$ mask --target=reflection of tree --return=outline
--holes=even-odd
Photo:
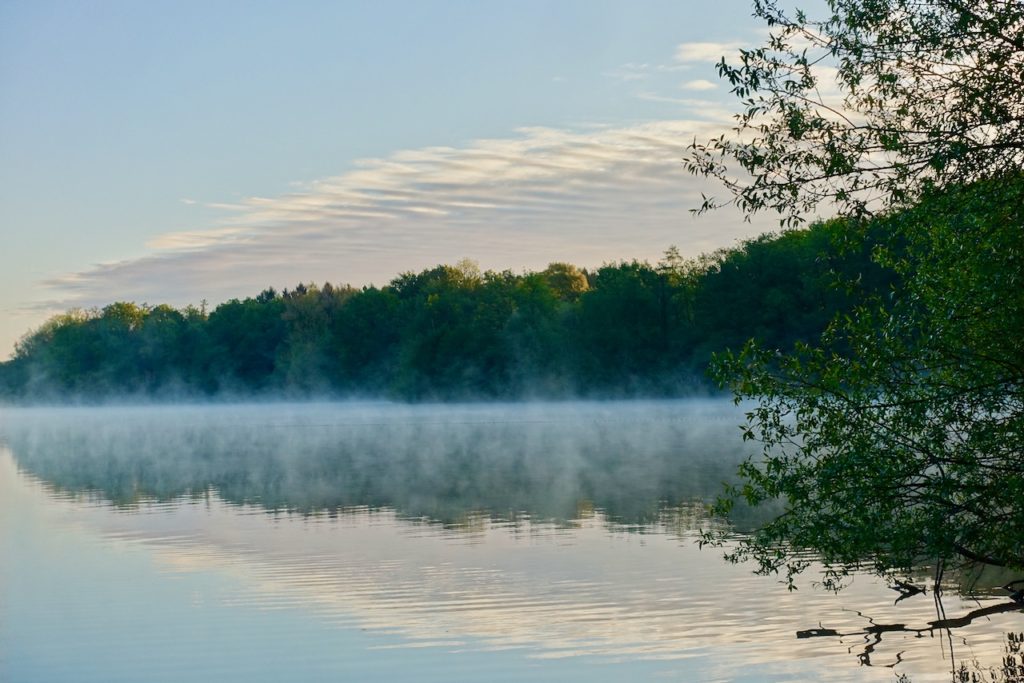
[[[52,419],[7,425],[4,436],[20,468],[54,488],[74,494],[97,494],[118,506],[130,507],[146,500],[171,500],[213,492],[231,504],[255,504],[269,510],[334,514],[352,508],[392,508],[403,516],[460,526],[468,516],[479,513],[510,522],[522,517],[563,521],[578,519],[580,503],[600,508],[612,522],[629,525],[669,524],[691,530],[709,521],[702,505],[733,473],[738,458],[725,436],[734,430],[730,420],[711,423],[657,417],[616,419],[603,414],[584,414],[578,419],[526,419],[492,414],[468,416],[415,415],[415,419],[400,419],[381,413],[339,419],[336,415],[299,418],[267,408],[234,415],[207,416],[163,411],[125,421],[117,415]]]
[[[917,637],[944,635],[948,640],[952,679],[955,683],[980,683],[984,682],[1024,683],[1024,633],[1007,632],[1006,637],[1005,653],[998,670],[994,667],[984,667],[977,661],[957,663],[953,646],[953,630],[964,628],[976,621],[1006,612],[1024,612],[1024,602],[1017,599],[1007,602],[1001,602],[976,609],[957,617],[946,617],[940,595],[936,595],[936,606],[939,617],[920,627],[911,626],[901,623],[877,623],[873,618],[858,611],[858,615],[866,619],[870,625],[858,630],[842,632],[835,629],[822,627],[799,631],[795,635],[801,639],[818,637],[859,638],[863,643],[856,655],[861,665],[893,668],[902,662],[902,652],[898,652],[892,661],[881,663],[873,659],[876,650],[887,633],[911,634]],[[899,683],[911,683],[911,676],[901,673],[898,677]]]

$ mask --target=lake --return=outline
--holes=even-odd
[[[0,410],[0,680],[7,681],[612,681],[949,681],[953,666],[981,672],[1000,668],[1024,621],[999,592],[977,587],[971,596],[949,591],[938,606],[930,592],[894,603],[899,595],[868,575],[859,575],[838,595],[816,588],[810,571],[792,592],[777,579],[723,561],[722,550],[697,547],[699,529],[728,528],[738,538],[775,511],[739,511],[733,520],[709,519],[704,507],[755,446],[740,441],[741,409],[726,401],[710,400],[420,406],[379,403],[319,403],[32,409]],[[959,629],[930,629],[938,610],[947,617],[974,616]]]

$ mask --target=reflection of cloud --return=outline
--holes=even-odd
[[[865,680],[856,659],[859,640],[795,639],[795,632],[818,626],[845,632],[864,631],[869,618],[923,625],[934,618],[934,603],[929,597],[892,606],[893,593],[862,576],[839,596],[820,590],[789,592],[783,585],[751,574],[748,567],[724,564],[717,552],[699,551],[691,536],[679,536],[672,511],[650,526],[631,529],[609,527],[598,510],[568,528],[526,520],[514,525],[473,518],[474,530],[458,532],[402,518],[387,510],[351,509],[340,515],[267,515],[253,508],[225,505],[216,493],[170,503],[152,503],[126,514],[93,501],[56,496],[19,472],[8,452],[0,451],[0,503],[47,524],[43,529],[99,531],[110,551],[106,561],[123,562],[126,549],[146,553],[156,571],[167,576],[216,576],[219,604],[239,610],[292,610],[318,616],[326,625],[367,630],[376,638],[367,650],[336,653],[332,656],[402,656],[407,648],[432,647],[479,654],[516,648],[537,661],[577,657],[599,658],[609,663],[664,661],[680,663],[675,680],[735,680],[755,669],[779,679],[813,680],[829,670],[828,680]],[[942,640],[891,631],[871,649],[876,665],[894,661],[930,680],[947,673]],[[986,628],[963,631],[970,654],[998,662],[1004,636],[1017,614],[1006,614]],[[949,594],[945,604],[952,614],[974,607],[968,599]],[[166,615],[170,622],[192,616],[186,612]],[[248,634],[251,625],[240,619],[234,627]]]
[[[278,197],[254,197],[231,204],[210,205],[230,212],[226,219],[209,229],[188,230],[157,237],[148,246],[155,251],[144,257],[99,266],[46,282],[63,306],[104,304],[114,298],[180,304],[254,294],[267,286],[289,286],[300,280],[360,284],[385,282],[402,270],[414,270],[465,257],[478,259],[485,268],[540,268],[557,259],[589,266],[620,258],[656,258],[671,243],[692,254],[725,245],[756,230],[735,216],[722,214],[695,221],[687,214],[708,186],[686,174],[681,162],[687,143],[728,125],[721,110],[700,107],[692,120],[657,121],[628,127],[563,130],[544,128],[521,129],[515,137],[476,140],[463,147],[429,147],[400,151],[388,157],[360,160],[353,171],[314,183]]]

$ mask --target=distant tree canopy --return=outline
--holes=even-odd
[[[856,273],[868,287],[881,291],[890,285],[893,275],[870,261],[868,251],[839,250],[832,237],[843,232],[835,222],[753,239],[737,247],[688,261],[671,248],[661,263],[620,262],[589,271],[558,262],[537,273],[481,272],[471,261],[400,275],[383,288],[305,284],[279,292],[270,288],[251,298],[227,301],[211,311],[118,303],[96,310],[74,311],[55,317],[20,341],[12,360],[0,365],[0,389],[11,400],[88,400],[135,394],[161,397],[214,395],[340,395],[425,400],[587,396],[666,396],[710,388],[703,374],[713,351],[741,347],[752,336],[771,348],[790,349],[795,341],[816,339],[833,316],[856,303],[850,292],[834,288],[835,272]]]

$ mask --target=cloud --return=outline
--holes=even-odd
[[[745,46],[747,44],[740,42],[687,42],[676,46],[675,59],[679,62],[683,63],[706,62],[718,62],[723,56],[727,56]]]
[[[649,81],[666,73],[676,72],[691,69],[690,65],[681,63],[661,64],[635,63],[629,62],[604,73],[604,76],[623,83],[634,83],[644,81]]]
[[[45,282],[52,294],[47,304],[65,307],[101,305],[119,299],[178,305],[253,295],[268,286],[291,286],[300,281],[383,285],[401,271],[416,270],[466,257],[478,260],[484,268],[520,270],[542,268],[551,261],[571,261],[587,267],[622,258],[656,259],[672,243],[691,255],[710,250],[772,226],[770,218],[752,227],[737,215],[722,213],[696,220],[688,213],[712,187],[687,174],[681,163],[688,143],[730,125],[723,112],[707,108],[691,119],[658,121],[623,127],[585,127],[581,129],[525,128],[508,137],[475,140],[461,147],[427,147],[398,151],[386,157],[359,160],[351,172],[317,181],[276,197],[252,197],[239,202],[211,204],[228,212],[218,224],[159,236],[147,245],[150,252],[138,258],[100,265]],[[681,105],[701,110],[701,100],[678,100]]]
[[[705,117],[724,121],[731,118],[732,112],[720,102],[704,99],[688,97],[676,97],[648,91],[642,91],[635,94],[636,99],[654,102],[674,104],[687,111],[699,111]]]
[[[626,82],[646,80],[650,78],[652,69],[651,65],[644,63],[634,63],[630,62],[621,65],[605,73],[604,75],[615,80]]]
[[[219,242],[238,232],[238,228],[222,228],[214,230],[185,231],[161,235],[147,242],[146,246],[152,249],[162,250],[185,249],[201,249]]]
[[[717,89],[718,85],[705,79],[697,79],[686,82],[681,85],[681,88],[685,90],[700,91],[705,91]]]

